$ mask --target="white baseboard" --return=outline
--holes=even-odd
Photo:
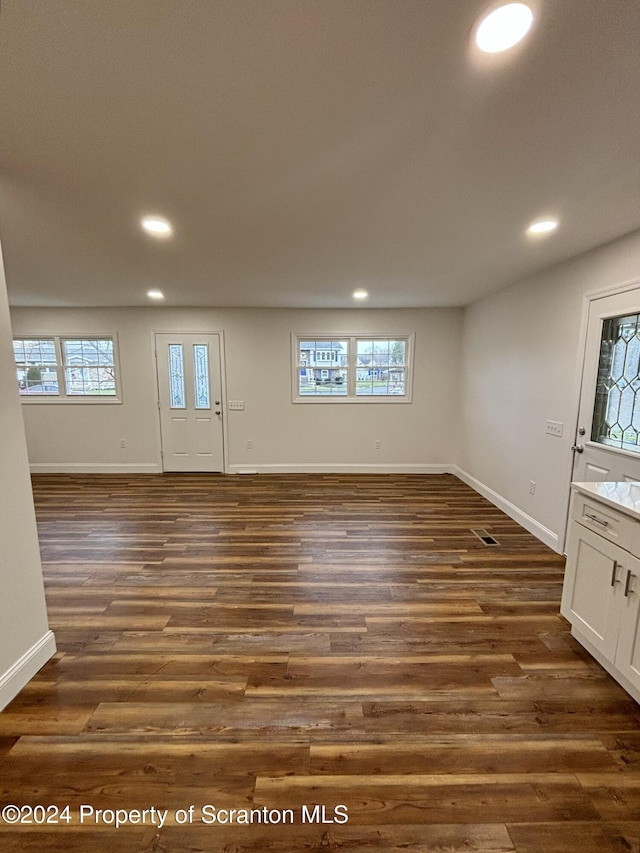
[[[156,463],[30,463],[30,471],[35,474],[44,473],[97,474],[150,474],[163,473],[160,465]]]
[[[255,465],[243,464],[229,465],[228,474],[297,474],[319,474],[342,473],[365,474],[369,473],[378,474],[444,474],[455,473],[453,464],[374,464],[328,463],[294,464],[282,463],[284,464],[265,464]]]
[[[532,534],[557,553],[562,553],[558,535],[538,522],[498,493],[456,466],[452,473],[484,497]]]
[[[0,711],[6,707],[18,694],[22,689],[56,652],[56,646],[54,634],[50,630],[39,640],[11,667],[4,674],[0,675]]]

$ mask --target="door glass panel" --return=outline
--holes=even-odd
[[[210,409],[210,404],[209,364],[208,362],[208,345],[204,344],[194,344],[194,368],[195,390],[195,409]]]
[[[185,408],[185,394],[184,367],[183,348],[181,344],[168,344],[169,360],[170,392],[170,405],[172,409],[181,409]]]
[[[603,324],[591,438],[594,442],[640,453],[640,397],[640,314],[632,314],[605,320]]]

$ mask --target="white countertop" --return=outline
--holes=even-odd
[[[640,521],[640,482],[606,482],[572,482],[571,487],[582,494],[593,498]]]

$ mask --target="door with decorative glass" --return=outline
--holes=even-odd
[[[159,333],[154,336],[158,384],[163,470],[169,472],[220,472],[224,470],[221,381],[220,338],[219,334],[177,334]]]
[[[572,480],[584,482],[609,481],[640,481],[640,283],[636,287],[612,294],[594,298],[590,300],[578,422],[578,431],[573,448],[574,460]]]

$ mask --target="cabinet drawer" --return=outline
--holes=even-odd
[[[610,509],[605,505],[576,492],[573,499],[572,508],[572,519],[587,528],[596,532],[603,537],[628,551],[632,551],[636,543],[638,522],[627,516]]]

